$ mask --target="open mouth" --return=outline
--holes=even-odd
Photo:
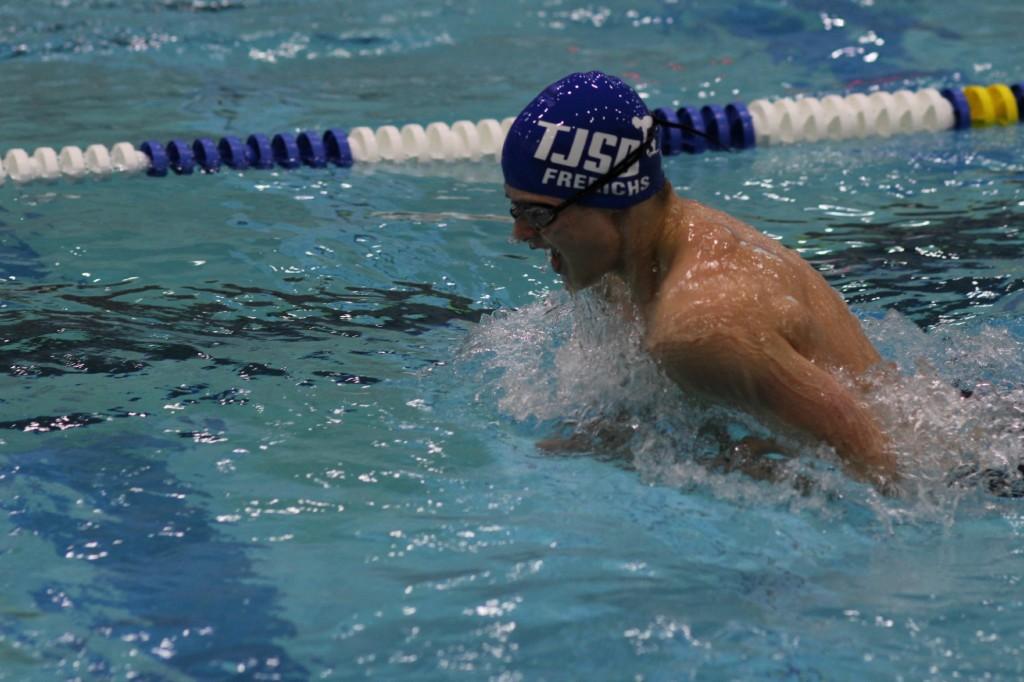
[[[557,274],[561,274],[562,270],[562,255],[557,251],[551,248],[550,257],[550,261],[552,268]]]
[[[562,274],[563,264],[563,257],[561,253],[548,244],[538,239],[536,240],[530,240],[529,245],[531,249],[544,249],[549,251],[550,264],[555,273]]]

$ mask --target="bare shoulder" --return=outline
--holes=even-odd
[[[680,262],[670,271],[647,315],[647,334],[650,346],[668,344],[754,343],[770,334],[777,334],[787,338],[797,338],[804,333],[809,321],[808,311],[799,294],[776,277],[764,277],[762,269],[755,267],[704,266],[700,263]]]
[[[703,335],[702,326],[696,320],[736,320],[736,326],[749,332],[775,331],[798,346],[802,345],[814,311],[838,314],[845,313],[845,305],[817,271],[796,252],[738,219],[695,201],[681,200],[676,216],[678,237],[674,245],[674,254],[648,315],[652,330],[675,337]]]
[[[686,235],[676,243],[675,256],[647,313],[649,349],[698,345],[710,353],[723,346],[733,346],[736,353],[745,351],[769,338],[781,339],[802,356],[825,366],[850,368],[858,372],[877,362],[880,358],[843,299],[806,260],[777,241],[726,214],[694,202],[684,202],[680,211],[680,234]]]
[[[778,240],[767,235],[755,227],[728,213],[691,199],[680,198],[678,215],[685,221],[690,230],[691,238],[700,241],[708,240],[728,243],[734,246],[742,244],[762,249],[777,255],[788,254],[800,257],[782,245]]]
[[[777,333],[777,318],[762,311],[753,308],[745,301],[738,299],[726,300],[701,298],[676,301],[667,301],[657,306],[647,321],[646,345],[650,351],[656,354],[660,352],[723,348],[731,348],[737,345],[755,345],[769,336]]]

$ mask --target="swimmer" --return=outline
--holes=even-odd
[[[502,149],[502,168],[514,223],[513,238],[549,252],[551,266],[571,293],[602,283],[607,290],[621,289],[644,327],[645,347],[672,380],[687,392],[753,413],[775,427],[827,443],[835,449],[848,472],[885,490],[899,481],[896,460],[885,432],[863,399],[871,374],[883,361],[840,295],[802,257],[734,217],[676,194],[662,172],[658,128],[668,123],[655,120],[635,91],[619,79],[597,72],[571,74],[546,88],[515,118]]]

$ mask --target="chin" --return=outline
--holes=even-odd
[[[570,278],[567,274],[562,276],[564,287],[572,294],[580,292],[592,286],[597,281],[596,278],[591,278],[580,281]]]
[[[586,267],[590,264],[583,263],[584,267],[582,273],[578,268],[574,268],[568,260],[564,258],[562,272],[558,273],[561,277],[565,288],[571,293],[578,293],[591,287],[603,278],[605,273],[592,267]]]

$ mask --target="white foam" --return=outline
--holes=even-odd
[[[806,496],[794,483],[797,476],[809,474],[798,462],[779,473],[787,481],[773,486],[739,474],[722,474],[706,464],[723,449],[714,433],[729,429],[734,438],[750,435],[772,437],[791,451],[813,454],[796,443],[772,434],[749,415],[705,403],[687,395],[668,379],[642,349],[640,326],[609,304],[585,293],[573,299],[563,292],[516,311],[502,311],[483,319],[460,352],[458,365],[475,367],[479,402],[494,404],[501,413],[532,428],[538,442],[556,437],[584,442],[583,450],[628,461],[645,481],[685,488],[708,487],[718,496],[739,501],[787,503],[799,506],[821,506],[835,486],[848,484],[829,463],[815,467],[815,491]]]
[[[940,326],[926,333],[904,317],[892,311],[883,319],[866,322],[867,332],[887,356],[899,365],[901,380],[873,396],[872,403],[882,415],[899,453],[908,495],[923,505],[936,505],[951,514],[964,494],[973,497],[984,492],[947,486],[948,471],[964,463],[979,466],[1013,470],[1024,458],[1024,343],[1006,328],[987,324],[972,326]],[[969,398],[961,396],[961,388],[972,392]]]
[[[998,499],[981,490],[948,486],[949,470],[966,461],[984,467],[1015,467],[1024,457],[1024,363],[1024,344],[1003,327],[944,327],[926,333],[898,313],[864,323],[869,334],[887,358],[899,364],[901,379],[869,398],[891,436],[905,473],[903,496],[887,499],[842,475],[828,446],[810,446],[779,438],[749,416],[720,407],[710,407],[682,393],[642,351],[640,326],[595,297],[558,294],[518,310],[499,312],[482,320],[461,350],[458,365],[475,367],[478,401],[529,427],[539,442],[558,432],[564,438],[582,438],[595,451],[613,449],[611,454],[629,460],[646,481],[686,488],[705,487],[717,496],[753,504],[786,504],[835,511],[837,496],[871,507],[886,524],[920,520],[951,520],[968,498],[977,512]],[[706,464],[722,446],[708,431],[727,423],[734,437],[746,433],[773,438],[801,456],[789,463],[780,483],[757,482],[743,474],[721,474]],[[970,399],[961,398],[960,387],[975,391]]]

